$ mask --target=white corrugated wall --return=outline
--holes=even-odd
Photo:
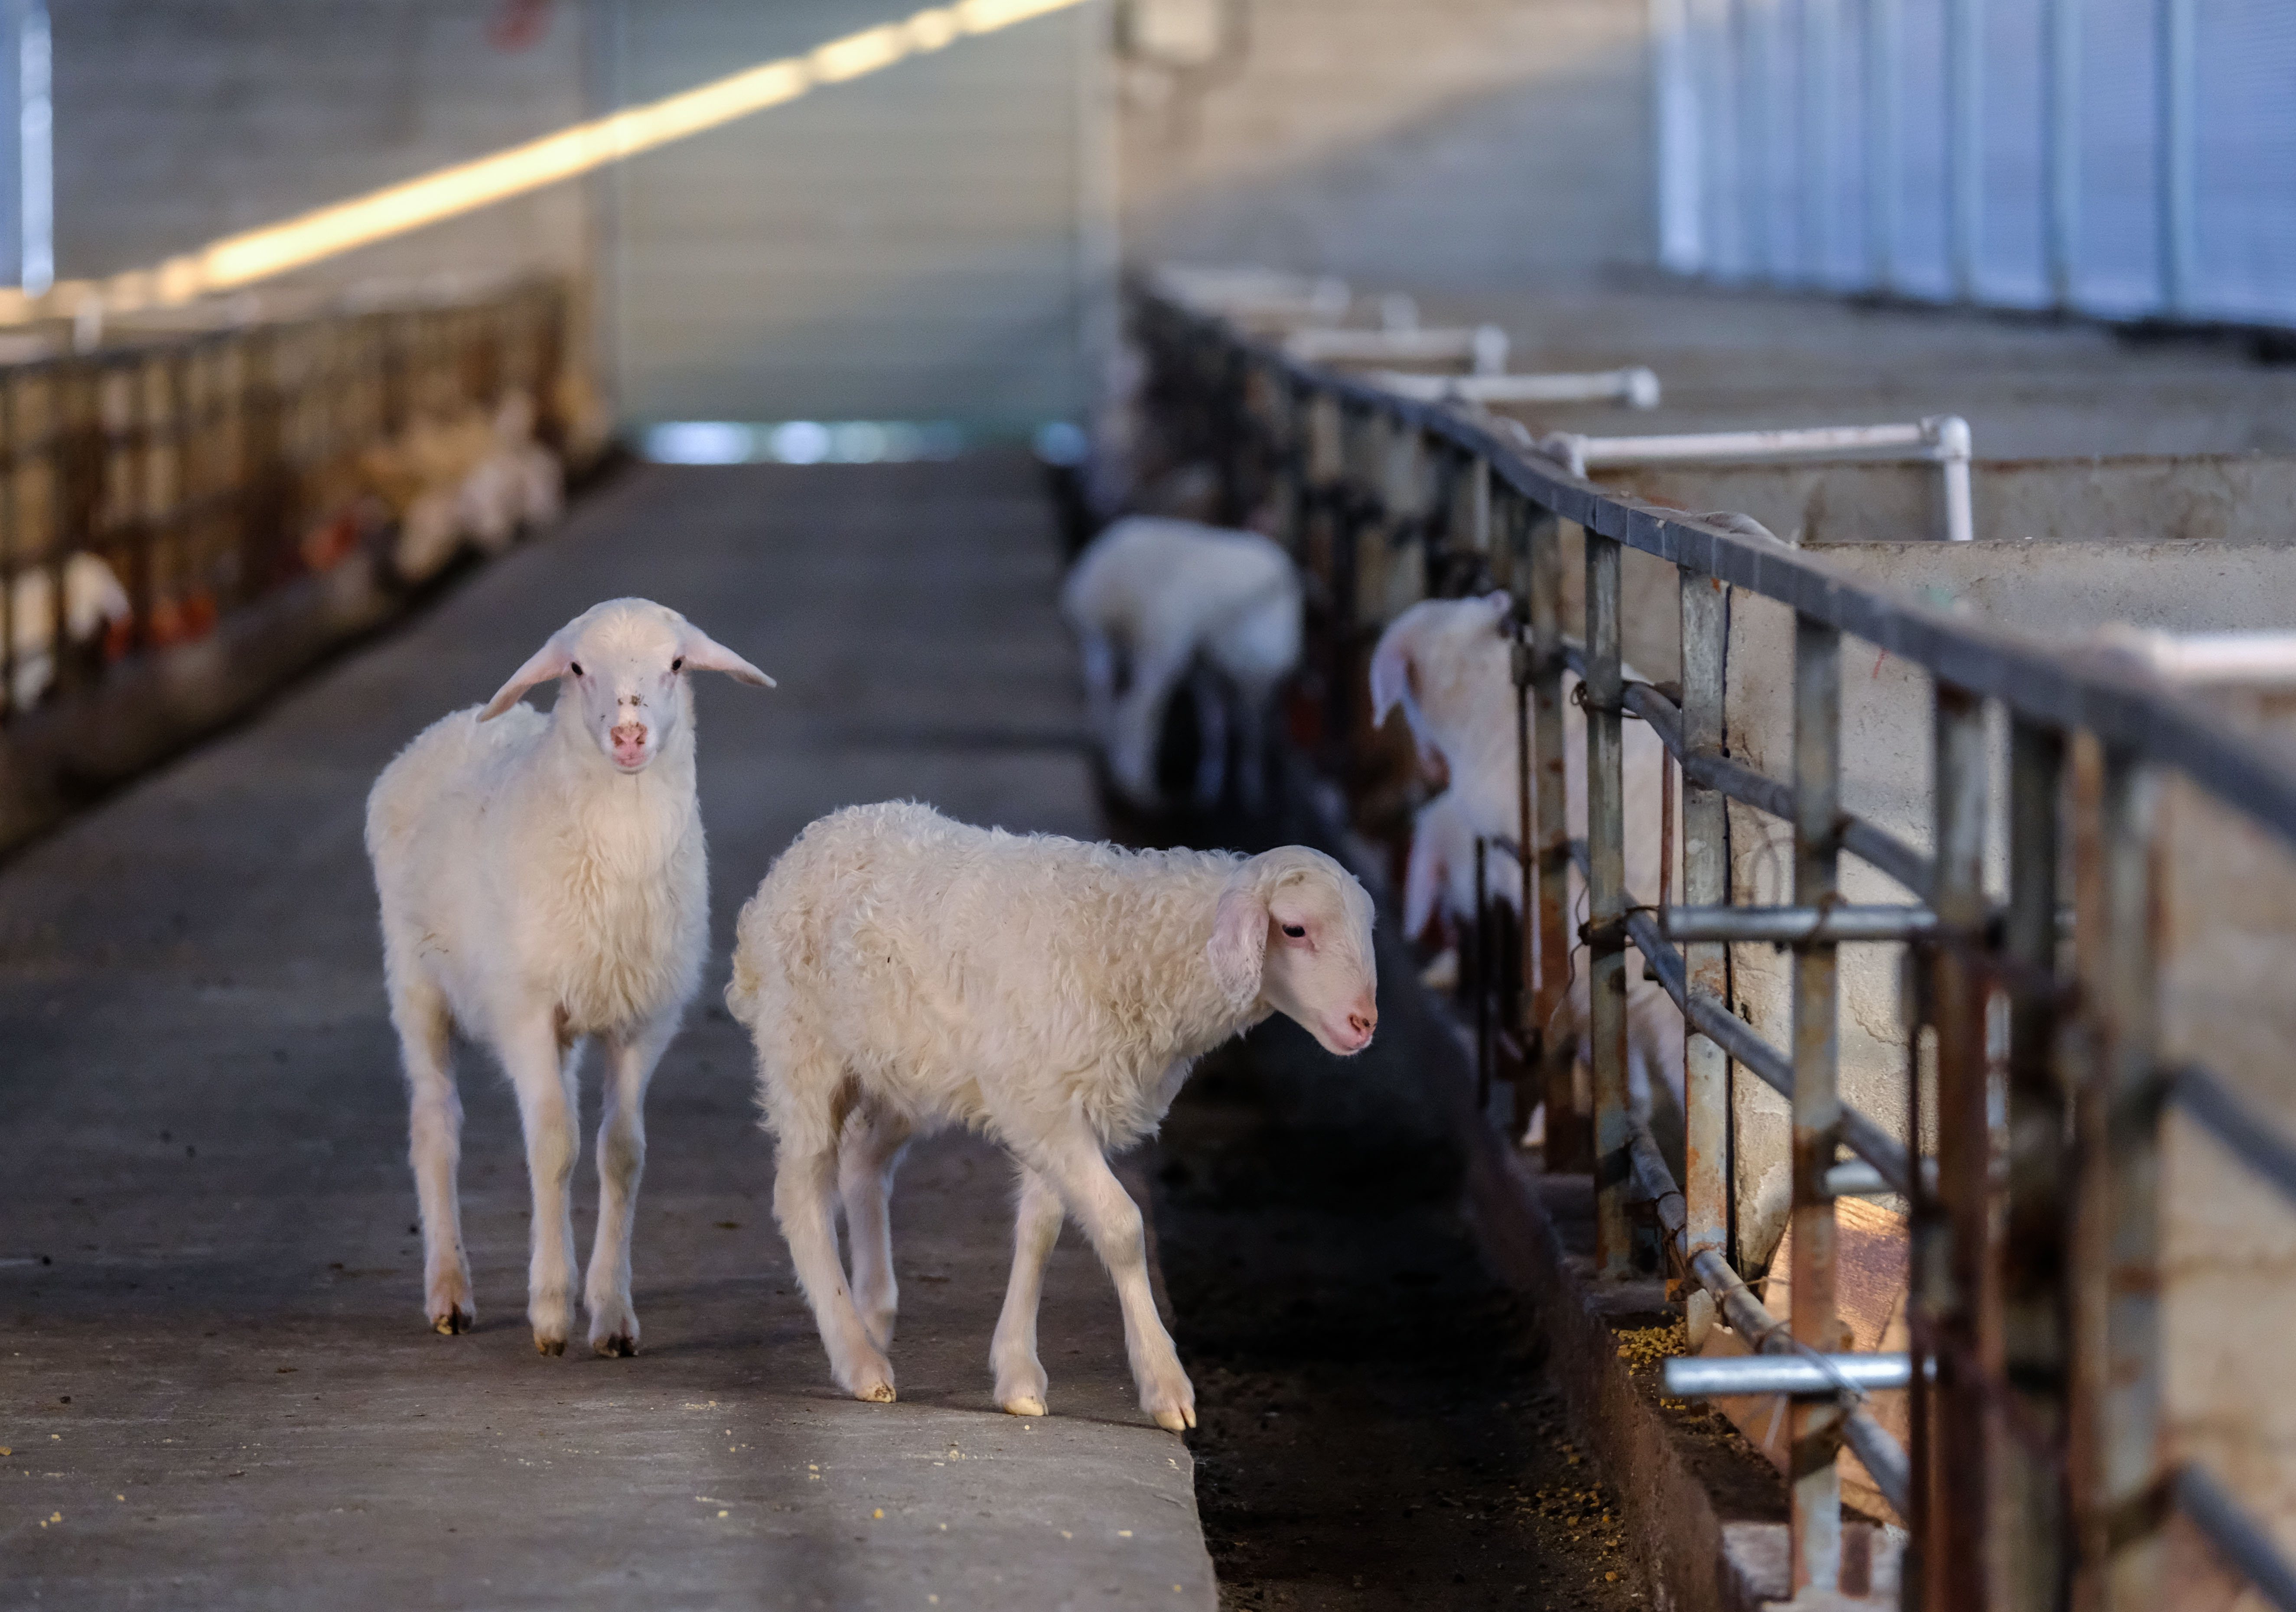
[[[1660,255],[1666,267],[1722,280],[1824,287],[2021,307],[2062,307],[2099,315],[2296,326],[2296,4],[2290,0],[1652,0]]]

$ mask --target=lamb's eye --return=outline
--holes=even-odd
[[[1285,924],[1282,926],[1282,932],[1288,937],[1295,939],[1304,938],[1307,933],[1303,925]]]
[[[578,662],[570,663],[570,668],[572,674],[578,677],[584,675],[584,670]]]
[[[681,671],[684,664],[683,657],[681,656],[673,659],[671,669],[674,673]]]

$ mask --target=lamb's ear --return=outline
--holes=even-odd
[[[572,664],[570,651],[555,634],[494,695],[478,716],[482,723],[502,715],[531,689],[564,675]]]
[[[716,671],[733,676],[736,681],[755,686],[776,687],[775,681],[740,656],[723,646],[689,622],[685,626],[680,649],[687,669]]]
[[[1374,726],[1383,724],[1390,711],[1410,697],[1410,675],[1409,634],[1398,625],[1390,626],[1377,642],[1368,671]]]
[[[1226,999],[1239,1002],[1249,1002],[1259,994],[1269,916],[1266,898],[1249,884],[1232,884],[1220,894],[1216,907],[1213,932],[1205,950],[1215,981]]]

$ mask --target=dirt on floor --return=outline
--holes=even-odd
[[[1197,1495],[1226,1608],[1594,1608],[1604,1612],[1651,1605],[1637,1564],[1627,1558],[1613,1499],[1542,1372],[1542,1346],[1526,1304],[1487,1272],[1460,1209],[1459,1162],[1431,1096],[1416,1084],[1407,1035],[1342,1063],[1280,1019],[1206,1061],[1170,1112],[1155,1166],[1161,1261],[1199,1403]]]

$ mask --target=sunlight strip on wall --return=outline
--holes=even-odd
[[[803,54],[774,60],[695,87],[264,227],[232,235],[160,265],[102,280],[59,282],[42,297],[29,287],[0,290],[0,319],[71,314],[93,301],[111,314],[185,304],[207,294],[233,290],[545,186],[796,100],[816,87],[849,82],[914,57],[1084,4],[1086,0],[962,0],[827,42]]]

